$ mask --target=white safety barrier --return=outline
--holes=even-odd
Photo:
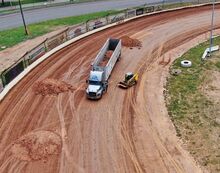
[[[202,60],[205,60],[207,56],[208,56],[210,52],[210,48],[207,48],[204,52],[202,56]],[[218,51],[219,49],[219,45],[211,47],[211,52]]]
[[[21,73],[13,80],[8,84],[0,94],[0,101],[2,101],[9,91],[20,81],[32,70],[45,60],[51,56],[53,54],[67,46],[81,39],[90,35],[106,29],[120,24],[126,22],[140,18],[146,16],[162,13],[179,10],[183,9],[192,8],[203,6],[211,4],[212,3],[204,3],[206,4],[201,4],[190,6],[180,7],[172,9],[165,10],[148,13],[136,16],[126,19],[122,22],[121,21],[116,23],[110,24],[94,30],[88,32],[70,40],[56,47],[38,59],[30,65]]]

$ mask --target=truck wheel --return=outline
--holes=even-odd
[[[121,53],[120,53],[118,58],[117,61],[117,62],[120,61],[121,55]]]

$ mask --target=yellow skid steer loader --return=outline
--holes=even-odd
[[[125,74],[125,78],[123,82],[119,82],[118,85],[118,87],[125,89],[127,89],[132,86],[136,84],[138,80],[138,75],[136,72],[135,74],[131,72],[129,72]]]

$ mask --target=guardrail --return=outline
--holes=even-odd
[[[205,60],[210,54],[210,48],[206,48],[206,50],[204,52],[202,56],[202,60]],[[219,49],[219,45],[218,45],[211,47],[211,52],[218,51]]]
[[[9,84],[19,75],[27,68],[27,71],[29,71],[33,68],[28,68],[33,64],[35,63],[37,65],[42,61],[36,62],[40,57],[41,57],[48,52],[53,54],[53,49],[60,45],[63,45],[63,43],[71,41],[71,40],[76,38],[80,39],[80,36],[88,32],[91,33],[91,31],[100,30],[97,28],[100,28],[104,26],[115,24],[119,24],[124,22],[130,20],[137,18],[149,13],[157,13],[155,12],[160,11],[164,8],[160,5],[156,5],[158,6],[147,6],[134,9],[127,10],[118,14],[106,16],[106,17],[101,18],[89,21],[85,23],[77,24],[79,25],[69,27],[65,30],[58,34],[52,37],[47,39],[37,46],[31,50],[27,52],[16,62],[11,66],[5,70],[0,74],[0,93],[3,92],[7,85]],[[4,96],[0,98],[0,101],[6,95],[5,91],[3,95],[5,95]],[[166,10],[168,11],[175,10],[177,9],[169,9],[171,10]],[[183,9],[183,7],[181,8],[177,8],[179,9]],[[23,78],[19,76],[18,78]],[[15,84],[13,84],[12,88]],[[70,44],[69,42],[67,45]]]

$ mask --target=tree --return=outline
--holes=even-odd
[[[4,0],[2,0],[2,6],[4,6]]]

